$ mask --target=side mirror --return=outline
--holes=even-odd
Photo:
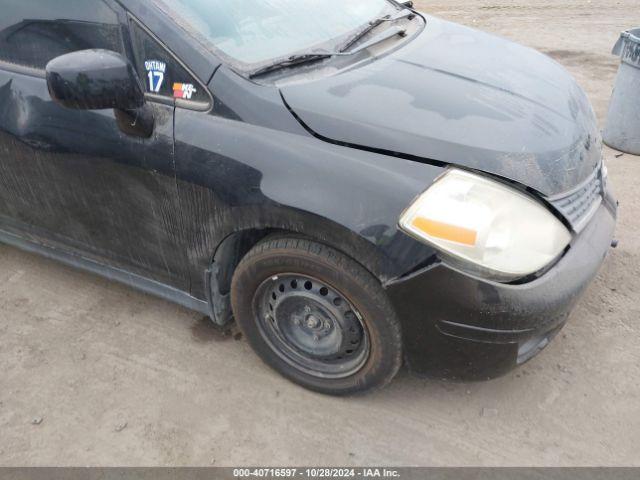
[[[122,110],[134,110],[144,106],[144,94],[133,66],[122,56],[118,53],[106,50],[84,50],[63,55],[51,60],[46,67],[46,76],[48,88],[53,100],[65,107],[73,109],[86,110],[115,109]]]

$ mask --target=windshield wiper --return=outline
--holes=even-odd
[[[343,45],[335,51],[331,52],[327,51],[315,51],[297,54],[288,57],[257,69],[249,74],[249,79],[282,69],[310,63],[337,56],[345,56],[355,54],[385,40],[397,35],[402,37],[406,36],[406,29],[396,27],[383,32],[358,47],[357,49],[347,52],[351,47],[363,38],[375,28],[386,22],[394,22],[405,18],[412,20],[417,14],[406,4],[404,8],[394,15],[386,15],[369,22],[365,28],[359,31],[356,35],[352,37]]]
[[[393,37],[397,35],[402,37],[406,36],[406,29],[399,27],[394,27],[380,33],[351,51],[347,52],[338,51],[334,52],[327,52],[319,51],[293,55],[284,59],[260,68],[249,74],[249,79],[279,70],[304,64],[311,63],[329,58],[340,56],[352,56],[375,45]]]
[[[338,50],[339,53],[345,52],[374,29],[382,24],[386,22],[394,22],[406,18],[411,20],[417,15],[414,11],[408,8],[405,8],[394,15],[386,15],[370,22],[365,28],[358,32],[355,36],[351,38],[342,46]]]
[[[311,52],[309,53],[299,54],[293,55],[284,59],[258,69],[253,72],[249,75],[249,78],[253,78],[262,75],[281,69],[319,61],[333,56],[336,54],[329,52]]]

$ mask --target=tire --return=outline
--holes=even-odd
[[[350,395],[383,387],[393,379],[402,364],[402,343],[400,326],[393,309],[380,283],[365,269],[352,259],[332,248],[309,240],[295,237],[269,237],[258,244],[242,259],[233,276],[231,291],[232,307],[237,324],[256,353],[269,365],[285,377],[311,390],[330,395]]]

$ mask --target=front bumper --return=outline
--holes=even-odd
[[[387,285],[386,289],[402,324],[406,361],[411,371],[433,377],[466,380],[478,380],[496,377],[527,361],[541,351],[562,327],[583,292],[596,275],[612,243],[616,220],[616,202],[608,195],[588,225],[574,240],[569,250],[559,262],[541,277],[529,283],[518,285],[501,284],[471,276],[440,263]]]

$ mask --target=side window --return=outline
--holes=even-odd
[[[75,51],[95,48],[106,49],[122,53],[124,49],[122,30],[119,24],[117,13],[102,0],[21,0],[4,3],[0,17],[0,61],[31,68],[43,70],[48,62],[55,57]]]
[[[194,105],[209,105],[209,95],[196,79],[178,62],[174,56],[139,25],[134,19],[130,21],[136,60],[136,66],[138,74],[145,84],[147,93],[163,97],[167,97],[179,101],[188,102]]]

